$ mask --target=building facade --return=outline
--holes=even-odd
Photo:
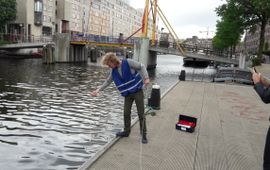
[[[7,25],[7,32],[11,34],[17,34],[25,37],[46,36],[50,36],[56,33],[87,34],[91,34],[105,36],[118,36],[121,34],[125,36],[129,36],[139,29],[140,29],[142,25],[143,9],[135,9],[129,5],[129,0],[17,0],[17,20]],[[151,37],[152,21],[149,19],[148,30],[148,36]],[[141,36],[141,30],[133,36]]]
[[[51,35],[55,32],[56,14],[55,16],[56,6],[56,0],[17,0],[17,9],[16,20],[13,22],[7,25],[7,33],[18,36],[21,39],[25,41],[25,40],[29,40],[36,39],[41,35],[48,36],[46,35]]]
[[[89,20],[90,25],[85,33],[90,34],[109,36],[119,36],[119,34],[124,34],[124,36],[130,36],[139,29],[140,29],[142,25],[143,9],[136,9],[128,5],[129,1],[115,0],[91,0]],[[152,21],[150,18],[148,27],[149,29],[149,36],[152,29]],[[141,31],[133,36],[140,36]]]
[[[250,33],[249,31],[246,35],[245,40],[246,49],[249,54],[256,54],[258,50],[259,46],[260,31],[260,27],[258,26],[255,32],[256,33]],[[270,51],[269,50],[270,48],[269,44],[270,46],[270,26],[269,23],[266,27],[265,32],[265,41],[264,50]]]
[[[92,0],[56,0],[56,16],[57,28],[54,32],[65,33],[81,33],[85,31],[89,25],[89,17],[90,1]]]
[[[55,14],[56,8],[56,0],[43,0],[42,19],[42,35],[51,35],[55,32],[56,26],[56,12]]]

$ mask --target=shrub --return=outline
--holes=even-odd
[[[256,66],[261,65],[261,61],[258,57],[254,57],[253,59],[252,57],[252,67]]]
[[[2,40],[0,40],[0,45],[10,44],[10,42]]]

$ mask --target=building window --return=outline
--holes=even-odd
[[[37,0],[36,2],[35,0],[35,3],[34,8],[35,12],[42,12],[43,8],[42,7],[42,2]]]
[[[52,35],[52,28],[50,27],[44,27],[46,26],[42,27],[42,34],[44,35],[48,35],[46,36]]]

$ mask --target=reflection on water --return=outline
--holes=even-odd
[[[108,74],[107,68],[102,67],[92,64],[65,64],[43,65],[41,60],[37,59],[29,59],[25,60],[0,60],[0,152],[5,155],[0,158],[0,165],[2,169],[10,170],[23,169],[76,169],[85,161],[102,148],[106,143],[114,138],[115,132],[123,127],[122,112],[123,99],[115,89],[113,84],[109,87],[98,97],[92,97],[88,94],[103,82],[106,78]],[[203,69],[183,68],[182,66],[183,61],[181,56],[158,56],[158,65],[155,71],[150,72],[152,82],[157,83],[161,85],[161,92],[163,92],[178,80],[179,73],[183,69],[187,71],[187,80],[202,81],[211,81],[215,69]],[[136,115],[135,106],[133,112],[133,119]]]

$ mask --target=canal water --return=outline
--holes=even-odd
[[[102,83],[106,78],[108,74],[108,69],[97,64],[89,63],[74,64],[66,63],[47,65],[42,64],[42,59],[32,59],[16,60],[0,59],[0,151],[1,155],[0,160],[0,167],[4,170],[37,170],[54,169],[58,170],[69,169],[76,169],[88,159],[94,156],[105,144],[109,142],[115,137],[115,133],[123,127],[122,109],[123,105],[123,100],[112,83],[99,97],[92,97],[88,94]],[[216,69],[210,67],[204,68],[187,68],[183,67],[183,58],[178,56],[168,55],[159,55],[156,70],[149,72],[151,79],[151,83],[155,83],[161,85],[161,94],[177,82],[181,70],[186,70],[186,80],[211,82]],[[136,118],[136,110],[133,106],[132,117]],[[147,88],[145,100],[151,91],[151,88]]]

